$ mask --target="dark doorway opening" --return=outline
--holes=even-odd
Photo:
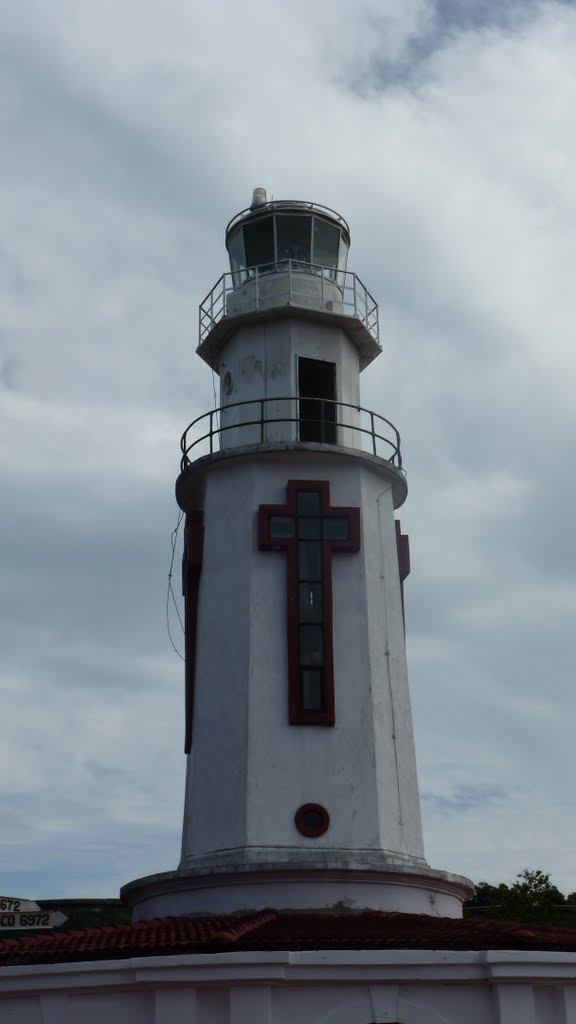
[[[300,357],[298,361],[299,427],[299,440],[306,442],[337,443],[336,413],[336,365],[330,362]]]

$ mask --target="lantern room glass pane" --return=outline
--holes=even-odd
[[[276,215],[277,246],[277,258],[279,262],[288,259],[297,260],[309,264],[311,260],[311,228],[312,218],[307,216]]]
[[[273,218],[269,216],[246,224],[243,226],[246,267],[263,266],[274,262],[274,241]]]
[[[337,227],[314,216],[313,241],[313,263],[334,271],[338,264],[339,244],[341,236],[340,231]],[[334,273],[327,273],[329,277],[334,278]]]
[[[343,288],[345,284],[345,272],[346,270],[349,247],[342,236],[340,236],[339,252],[338,257],[338,269],[337,282],[339,286]]]
[[[236,234],[228,241],[228,250],[231,270],[233,274],[239,272],[243,271],[246,266],[244,248],[244,238],[242,230],[238,230]],[[234,283],[241,283],[245,276],[240,273],[238,273],[238,280],[234,277]]]

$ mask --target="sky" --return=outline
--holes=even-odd
[[[410,495],[399,516],[411,539],[412,573],[406,585],[409,667],[427,857],[431,866],[494,882],[511,882],[523,868],[542,868],[565,893],[576,891],[576,686],[575,409],[576,105],[576,3],[553,0],[333,0],[326,2],[143,0],[0,0],[0,420],[0,893],[27,898],[113,897],[127,880],[178,866],[184,783],[182,663],[166,636],[165,605],[181,433],[191,420],[214,405],[212,373],[196,355],[198,304],[226,268],[224,226],[261,185],[275,198],[312,200],[339,210],[352,226],[350,265],[379,301],[384,354],[362,375],[362,402],[393,421],[401,431]]]

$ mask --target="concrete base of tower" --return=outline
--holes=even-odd
[[[218,864],[212,856],[210,867],[201,863],[135,880],[123,886],[121,896],[132,908],[135,921],[167,916],[221,914],[259,911],[269,906],[282,911],[323,910],[376,911],[419,913],[456,918],[462,916],[462,905],[473,893],[473,884],[463,876],[430,868],[426,862],[370,851],[358,851],[352,856],[349,852],[323,851],[295,865],[293,849],[290,865],[280,851],[274,851],[274,861],[268,849],[258,861],[257,851],[251,850],[251,861],[242,863],[241,856],[235,865],[227,858]]]

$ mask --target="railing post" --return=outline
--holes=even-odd
[[[373,454],[375,455],[377,454],[376,447],[376,439],[374,421],[374,414],[372,411],[370,412],[371,424],[372,443],[373,449]]]
[[[357,275],[353,274],[353,285],[354,307],[354,315],[356,318],[357,314],[357,281],[356,276]]]
[[[257,311],[260,307],[259,302],[259,273],[258,266],[255,266],[255,307]]]
[[[264,433],[265,421],[264,417],[265,415],[265,411],[264,407],[266,399],[262,398],[260,401],[260,418],[261,434],[260,443],[263,444],[264,442]]]
[[[288,304],[291,305],[292,303],[292,261],[290,258],[288,262],[289,282],[289,287]]]
[[[324,294],[324,278],[323,267],[321,267],[321,308],[323,311],[325,307]]]

